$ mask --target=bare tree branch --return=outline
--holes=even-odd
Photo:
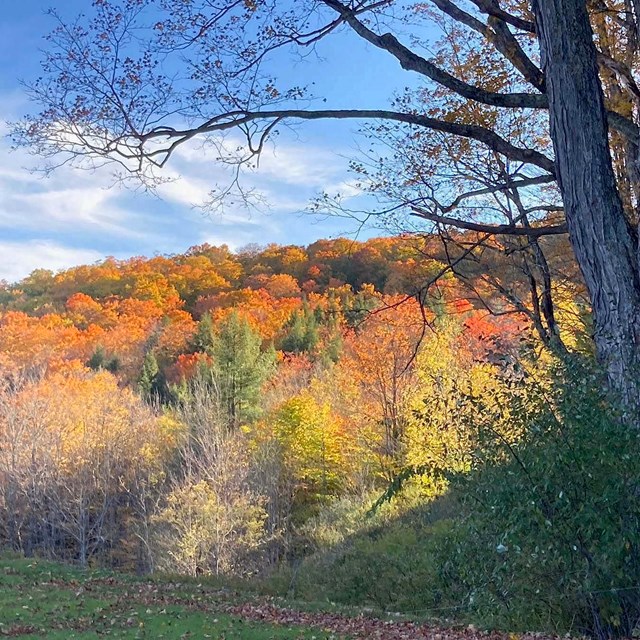
[[[471,0],[480,10],[489,15],[497,18],[521,30],[532,34],[536,34],[536,29],[535,22],[520,18],[509,13],[502,9],[501,8],[497,0]]]
[[[528,163],[539,167],[553,175],[555,171],[554,160],[535,150],[516,146],[489,129],[476,125],[450,122],[419,114],[382,110],[276,110],[251,112],[237,111],[215,117],[195,128],[178,130],[166,127],[158,127],[137,138],[141,144],[156,139],[175,140],[170,150],[196,136],[232,129],[253,121],[279,119],[319,120],[324,119],[370,119],[400,122],[475,140],[484,144],[489,148],[513,160]],[[168,153],[165,148],[145,154],[149,157]]]
[[[440,224],[452,226],[462,229],[493,235],[505,235],[535,237],[566,234],[567,232],[567,224],[535,227],[520,227],[513,224],[496,225],[477,223],[435,213],[424,208],[413,205],[410,207],[414,215],[427,220]]]
[[[510,108],[526,108],[545,109],[548,105],[546,98],[543,94],[516,93],[504,94],[487,91],[479,87],[471,85],[460,80],[414,52],[399,42],[397,38],[390,33],[380,35],[375,33],[356,17],[353,11],[337,0],[321,0],[326,4],[339,13],[354,31],[363,38],[375,46],[388,52],[398,60],[403,69],[416,72],[436,82],[461,96],[487,105]]]
[[[491,15],[488,25],[472,15],[464,11],[450,0],[431,0],[439,9],[458,22],[467,26],[479,33],[496,47],[495,48],[521,73],[523,77],[539,91],[544,94],[544,78],[541,70],[528,57],[517,40],[509,30],[504,21]]]

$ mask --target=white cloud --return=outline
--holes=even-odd
[[[329,196],[335,198],[339,197],[343,200],[357,197],[362,195],[365,193],[361,187],[358,184],[356,180],[345,180],[336,184],[328,185],[324,190]]]
[[[10,282],[14,282],[23,278],[35,269],[42,268],[56,271],[76,265],[95,262],[103,257],[99,252],[89,249],[81,249],[66,247],[48,240],[32,240],[24,242],[0,241],[0,278]]]
[[[38,267],[56,269],[100,258],[103,254],[121,256],[178,252],[198,242],[225,243],[234,248],[253,242],[264,244],[271,242],[306,243],[330,231],[333,225],[313,227],[313,219],[296,217],[320,191],[340,192],[348,198],[358,195],[345,176],[343,159],[329,147],[308,144],[282,135],[274,147],[267,147],[256,169],[245,169],[240,177],[240,187],[252,196],[253,208],[245,204],[237,191],[225,200],[223,209],[208,214],[193,208],[208,202],[212,188],[224,189],[233,184],[236,168],[216,161],[222,151],[211,145],[191,143],[178,148],[167,169],[159,175],[168,181],[157,186],[157,198],[144,193],[135,194],[114,184],[109,166],[93,172],[63,166],[46,179],[23,168],[38,162],[21,150],[9,154],[8,143],[0,141],[0,225],[4,238],[0,260],[0,278],[17,279]],[[233,150],[241,140],[230,134],[223,142],[223,151]],[[68,245],[88,247],[84,249],[69,249]]]
[[[264,234],[256,234],[254,230],[240,229],[237,228],[233,229],[225,229],[212,232],[206,232],[202,234],[200,239],[199,244],[208,244],[216,246],[224,244],[228,246],[230,250],[235,251],[249,244],[255,243],[260,245],[269,244],[264,239]]]
[[[26,193],[20,191],[15,181],[10,183],[0,180],[0,227],[41,232],[65,232],[83,230],[90,233],[110,234],[117,237],[141,237],[141,232],[136,230],[132,224],[135,214],[118,206],[114,195],[102,189],[97,185],[92,188],[60,188],[52,183],[49,190]]]
[[[205,202],[208,198],[211,187],[205,181],[178,175],[179,174],[172,174],[169,181],[162,184],[157,187],[157,191],[160,196],[181,205],[194,206]]]
[[[261,186],[278,184],[281,188],[285,185],[315,189],[323,189],[329,184],[337,182],[344,178],[347,162],[344,157],[346,150],[323,147],[302,141],[288,142],[282,138],[275,144],[267,144],[256,162],[256,168],[244,167],[242,174],[247,182]],[[213,180],[228,179],[233,175],[233,170],[228,166],[216,164],[216,159],[225,154],[232,155],[243,148],[243,142],[240,138],[228,135],[219,139],[210,138],[204,141],[195,140],[178,147],[174,157],[178,165],[186,170],[182,173],[205,175]]]
[[[10,152],[6,144],[0,143],[0,228],[43,233],[61,233],[81,230],[87,233],[109,234],[118,237],[134,237],[139,234],[135,229],[133,213],[123,206],[123,190],[116,188],[111,189],[105,188],[113,181],[110,173],[106,170],[91,172],[62,166],[49,177],[44,177],[28,170],[25,166],[34,163],[34,159],[21,151]]]
[[[344,174],[346,161],[335,151],[303,143],[295,144],[282,144],[272,149],[265,149],[255,173],[261,177],[287,184],[323,189],[329,184]]]

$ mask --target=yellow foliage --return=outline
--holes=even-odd
[[[335,494],[343,487],[350,471],[349,458],[351,446],[341,420],[333,414],[328,403],[319,403],[309,393],[305,391],[285,402],[264,421],[257,425],[253,433],[254,442],[258,443],[275,439],[281,447],[284,464],[299,484],[300,488],[310,492],[325,495]]]
[[[38,426],[29,435],[33,440],[30,445],[19,449],[25,457],[36,453],[49,460],[63,475],[74,476],[85,464],[97,471],[97,466],[109,465],[123,469],[123,465],[139,466],[142,461],[155,465],[172,446],[172,439],[162,435],[162,424],[131,390],[120,388],[115,377],[106,371],[91,372],[76,362],[69,362],[45,378],[26,384],[19,393],[6,399],[12,403],[20,419]],[[9,437],[8,424],[0,424],[0,436]]]
[[[157,541],[167,557],[159,556],[159,567],[192,575],[203,573],[225,574],[233,572],[242,573],[241,561],[244,554],[260,546],[265,536],[264,524],[267,516],[262,504],[248,493],[239,492],[223,495],[209,482],[202,480],[175,488],[168,497],[166,508],[153,519],[158,528]]]
[[[432,495],[440,492],[447,486],[440,472],[468,472],[474,464],[474,456],[483,427],[492,424],[504,431],[497,436],[509,440],[516,440],[521,434],[508,432],[510,412],[514,409],[507,403],[501,402],[501,398],[508,397],[507,382],[496,365],[477,361],[461,339],[461,327],[453,322],[449,322],[433,335],[418,358],[418,373],[420,380],[420,394],[415,399],[406,434],[406,464],[411,467],[424,467],[431,470],[419,480],[423,490]],[[496,420],[491,419],[491,412],[495,413]],[[482,413],[482,425],[478,419]]]

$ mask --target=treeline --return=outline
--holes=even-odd
[[[275,298],[292,297],[313,293],[322,293],[346,285],[357,291],[366,283],[383,293],[415,293],[418,286],[438,267],[437,263],[424,259],[426,243],[433,244],[435,239],[401,236],[374,239],[363,242],[342,238],[331,240],[319,240],[306,247],[271,245],[264,247],[249,245],[234,253],[225,245],[217,247],[206,244],[192,247],[184,254],[120,260],[109,258],[98,264],[73,268],[56,274],[40,268],[16,284],[4,284],[0,291],[0,303],[4,309],[40,314],[62,312],[69,298],[80,292],[100,301],[112,296],[150,300],[167,307],[180,301],[189,312],[200,313],[215,302],[208,297],[243,289],[264,290]]]
[[[407,238],[380,238],[363,243],[347,240],[319,241],[306,248],[290,246],[249,247],[235,254],[226,247],[204,245],[192,248],[184,254],[168,257],[138,258],[122,261],[108,259],[99,264],[77,267],[56,274],[38,269],[22,281],[0,288],[2,339],[0,358],[8,369],[38,368],[56,361],[79,360],[93,368],[108,368],[123,382],[134,385],[139,378],[145,358],[152,353],[167,380],[177,383],[190,365],[190,355],[202,350],[192,341],[199,321],[208,315],[214,324],[234,310],[278,350],[293,352],[315,348],[323,318],[343,316],[353,327],[373,303],[372,293],[416,295],[438,265],[421,259],[422,240]]]

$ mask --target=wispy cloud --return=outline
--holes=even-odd
[[[267,144],[253,168],[245,167],[241,173],[246,181],[257,186],[268,186],[274,184],[301,187],[313,190],[322,189],[327,185],[344,179],[347,166],[346,154],[348,150],[320,146],[300,140],[293,142],[279,140],[277,144]],[[195,140],[178,148],[175,154],[176,164],[183,169],[185,173],[202,174],[213,180],[228,179],[233,175],[233,169],[216,164],[216,160],[222,155],[234,155],[238,149],[243,149],[243,139],[228,135],[219,139],[210,139],[209,143]],[[216,167],[212,177],[212,166]]]
[[[318,193],[339,191],[347,198],[359,196],[358,192],[345,177],[343,158],[333,149],[282,137],[275,148],[267,147],[256,168],[244,170],[240,177],[241,189],[251,194],[254,207],[248,206],[239,193],[227,198],[222,212],[208,212],[198,207],[209,200],[212,189],[223,189],[233,184],[236,168],[216,162],[221,150],[195,143],[180,148],[161,177],[168,180],[158,186],[153,196],[143,191],[134,193],[114,184],[109,167],[90,172],[63,166],[46,179],[25,169],[35,163],[24,151],[10,152],[8,142],[0,139],[0,225],[4,238],[0,248],[0,279],[17,280],[39,266],[54,270],[112,255],[122,258],[134,255],[181,252],[191,245],[201,243],[226,244],[235,249],[250,243],[308,243],[320,236],[349,232],[348,224],[315,219],[300,214]],[[223,151],[233,149],[240,141],[228,136]],[[4,103],[0,95],[0,113]]]
[[[262,178],[287,184],[322,189],[340,177],[344,176],[346,161],[339,150],[334,150],[300,142],[296,144],[282,144],[270,149],[266,149],[261,158],[255,174]]]
[[[102,257],[99,252],[89,249],[79,249],[71,248],[52,242],[40,240],[31,240],[23,242],[0,241],[0,279],[10,282],[15,282],[34,270],[41,268],[56,271],[76,265],[95,262]]]
[[[0,142],[0,227],[6,229],[36,231],[41,234],[83,230],[87,233],[109,234],[118,237],[132,237],[136,235],[135,217],[125,203],[122,189],[107,189],[113,179],[108,170],[94,172],[77,170],[67,166],[62,167],[47,178],[26,168],[35,163],[34,158],[21,151],[11,151],[6,139]]]

